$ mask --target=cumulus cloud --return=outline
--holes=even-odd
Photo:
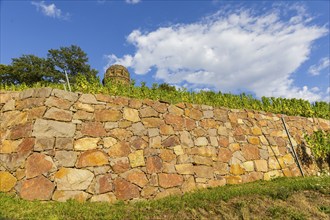
[[[61,19],[65,20],[69,19],[70,15],[69,13],[64,13],[60,10],[62,9],[57,8],[55,4],[51,4],[47,5],[44,1],[37,2],[33,1],[30,3],[35,6],[36,6],[37,11],[41,11],[44,15],[49,17]]]
[[[126,3],[131,4],[136,4],[141,2],[141,0],[125,0]]]
[[[133,68],[136,74],[142,74],[155,73],[154,77],[171,84],[188,85],[190,89],[202,88],[206,87],[225,92],[250,91],[258,97],[265,96],[272,96],[294,98],[302,98],[314,101],[322,99],[320,92],[306,87],[295,87],[291,76],[309,57],[313,42],[328,33],[327,28],[309,24],[311,18],[302,13],[301,9],[294,12],[290,18],[284,19],[280,10],[273,10],[267,11],[262,14],[256,14],[246,9],[241,9],[230,12],[221,10],[210,16],[204,18],[197,22],[188,24],[180,24],[164,27],[148,32],[143,32],[139,30],[133,30],[127,38],[127,42],[133,45],[136,49],[135,53],[118,57],[114,54],[108,55],[109,62],[107,66],[117,63]]]
[[[320,59],[317,65],[313,65],[309,67],[308,71],[311,75],[316,76],[316,75],[320,75],[320,72],[323,70],[328,68],[330,64],[330,62],[329,57],[325,57],[321,59]]]

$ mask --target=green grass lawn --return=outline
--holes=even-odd
[[[26,201],[0,192],[0,219],[330,219],[330,176],[325,177],[289,178],[280,178],[269,182],[261,181],[239,185],[230,185],[222,187],[206,189],[201,190],[181,196],[173,196],[158,200],[150,201],[139,201],[127,203],[119,202],[113,204],[69,201],[64,203],[56,202]]]

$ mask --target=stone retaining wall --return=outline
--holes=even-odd
[[[0,174],[0,191],[13,192],[26,200],[50,200],[63,201],[72,198],[82,201],[107,201],[160,198],[168,195],[179,194],[196,189],[248,182],[263,179],[267,180],[281,176],[297,176],[301,175],[288,149],[288,139],[279,115],[247,110],[234,110],[187,104],[182,103],[174,105],[148,100],[138,100],[111,96],[73,93],[51,88],[28,89],[22,92],[4,92],[0,93],[1,119]],[[295,145],[299,144],[304,133],[310,133],[317,129],[330,130],[329,120],[284,116]],[[317,166],[304,167],[305,172],[312,175],[317,172]],[[311,153],[307,147],[307,154]]]

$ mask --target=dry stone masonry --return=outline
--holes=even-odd
[[[48,88],[30,89],[21,92],[1,92],[0,97],[1,114],[0,177],[0,191],[14,193],[27,200],[48,200],[65,201],[72,198],[81,201],[100,201],[113,202],[117,200],[147,199],[160,198],[174,194],[178,195],[200,188],[222,186],[226,184],[237,184],[262,179],[267,180],[281,176],[297,176],[301,175],[291,154],[288,150],[289,141],[279,115],[249,110],[234,110],[181,103],[173,105],[150,100],[141,100],[110,96],[74,93]],[[293,138],[293,143],[298,147],[304,133],[311,133],[317,129],[330,130],[329,121],[321,119],[284,116]],[[318,171],[315,165],[303,167],[306,173],[312,175]]]

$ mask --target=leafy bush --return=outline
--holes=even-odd
[[[330,157],[330,131],[325,132],[320,130],[321,131],[316,131],[311,135],[305,135],[305,139],[308,145],[310,146],[314,156],[318,159],[325,160],[329,157]]]

